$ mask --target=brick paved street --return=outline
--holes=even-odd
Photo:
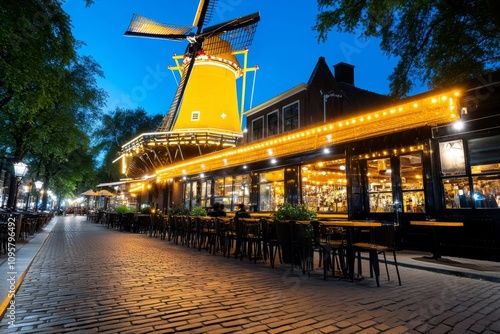
[[[319,269],[309,277],[284,265],[271,269],[268,264],[256,264],[215,255],[144,235],[121,232],[88,222],[82,217],[55,217],[58,221],[34,261],[15,298],[15,326],[7,325],[10,320],[7,313],[0,323],[0,333],[22,332],[27,333],[105,332],[114,333],[171,333],[178,332],[201,333],[470,333],[500,333],[500,284],[401,267],[403,286],[399,286],[396,280],[388,281],[382,275],[380,288],[369,278],[355,282],[330,280],[325,282]]]

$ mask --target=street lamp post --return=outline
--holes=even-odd
[[[14,199],[12,207],[13,210],[16,210],[18,192],[19,188],[20,185],[22,180],[26,174],[28,170],[28,166],[25,163],[21,162],[16,162],[18,163],[14,163],[14,173],[17,181],[16,184],[16,189],[14,197]]]
[[[40,192],[42,188],[43,184],[43,182],[41,181],[35,181],[36,195],[36,199],[34,211],[37,212],[38,210],[38,205]]]
[[[26,193],[27,193],[25,207],[25,211],[29,211],[30,197],[32,189],[32,182],[30,182],[26,187],[25,185]]]

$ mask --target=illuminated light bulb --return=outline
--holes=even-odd
[[[436,103],[437,101],[436,97],[435,99],[434,97],[431,101],[432,103]]]

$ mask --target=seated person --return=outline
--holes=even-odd
[[[211,210],[206,214],[209,216],[213,217],[217,217],[226,216],[226,214],[222,206],[222,210],[221,207],[221,203],[218,202],[214,202],[212,206],[212,210]]]
[[[239,208],[236,212],[235,210],[235,217],[242,218],[251,218],[250,214],[246,211],[244,204],[239,204],[238,207]]]

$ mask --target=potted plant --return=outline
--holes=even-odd
[[[128,207],[124,205],[120,205],[120,206],[115,207],[115,212],[118,213],[128,213],[132,211],[128,208]]]
[[[168,211],[168,215],[173,216],[187,215],[189,214],[189,210],[185,207],[181,205],[177,204],[178,205],[175,205],[171,208]]]
[[[288,202],[283,204],[279,205],[278,210],[273,213],[273,217],[278,220],[283,220],[281,221],[290,220],[298,221],[303,220],[311,220],[316,218],[316,212],[307,208],[307,205],[301,204],[294,206]]]
[[[206,210],[200,206],[195,206],[192,210],[190,214],[192,216],[206,216],[207,214]]]
[[[312,224],[301,225],[303,224],[294,224],[289,227],[294,239],[292,244],[291,242],[282,246],[283,257],[284,263],[293,263],[296,265],[301,265],[306,268],[305,262],[307,257],[306,252],[310,252],[308,250],[314,237],[314,230]],[[284,203],[278,207],[277,211],[272,215],[277,221],[290,221],[294,222],[301,221],[310,221],[316,218],[316,212],[310,209],[304,204],[295,205],[295,206],[289,203]],[[296,241],[300,240],[300,235],[304,235],[305,238],[300,246]],[[303,227],[303,232],[300,231]]]

